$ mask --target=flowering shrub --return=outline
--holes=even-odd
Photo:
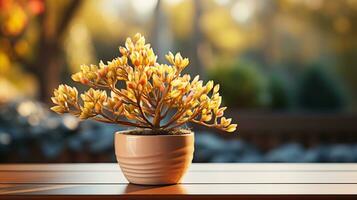
[[[65,85],[60,85],[54,92],[54,96],[52,100],[55,105],[51,109],[58,113],[70,113],[82,119],[86,119],[91,118],[98,121],[109,123],[114,123],[122,125],[157,130],[165,130],[169,131],[179,127],[188,122],[200,124],[208,127],[212,127],[231,132],[235,131],[237,124],[231,124],[231,119],[226,119],[223,114],[226,107],[220,107],[221,103],[221,97],[218,92],[219,90],[219,85],[214,85],[213,80],[204,85],[197,75],[193,80],[188,74],[181,75],[182,70],[189,65],[189,59],[183,58],[178,52],[175,56],[170,52],[165,56],[170,65],[157,63],[157,57],[149,44],[145,44],[145,38],[138,33],[132,38],[126,38],[125,47],[119,47],[121,56],[110,61],[106,64],[101,61],[98,66],[94,65],[81,65],[81,71],[72,75],[72,79],[92,88],[80,95],[81,102],[78,97],[78,92],[76,88]],[[109,97],[106,90],[111,90]],[[118,88],[121,84],[122,88]]]

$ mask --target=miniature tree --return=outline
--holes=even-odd
[[[125,47],[119,47],[121,56],[114,59],[106,64],[101,61],[98,66],[94,65],[81,65],[81,71],[72,75],[72,79],[85,85],[90,87],[89,90],[80,95],[81,101],[78,97],[78,92],[76,88],[65,85],[60,85],[54,92],[54,96],[52,100],[55,105],[51,109],[59,114],[70,113],[82,119],[86,119],[90,118],[98,121],[103,122],[148,129],[166,131],[168,132],[183,125],[188,122],[200,124],[208,127],[212,127],[231,132],[235,131],[237,124],[231,124],[231,119],[226,119],[223,114],[226,107],[221,107],[221,97],[218,92],[219,90],[219,85],[214,85],[213,81],[209,81],[204,85],[197,75],[192,81],[189,74],[181,75],[181,72],[188,66],[189,62],[188,58],[183,58],[178,52],[175,56],[170,52],[165,56],[170,65],[157,63],[157,57],[149,44],[145,44],[145,39],[141,34],[137,34],[132,38],[126,38]],[[106,90],[110,90],[110,95],[109,97]]]

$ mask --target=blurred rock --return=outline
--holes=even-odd
[[[225,151],[226,149],[226,143],[224,140],[213,134],[205,132],[197,132],[195,135],[195,146],[199,148],[207,148],[216,151]]]
[[[354,157],[354,162],[357,162],[357,144],[354,144],[352,148],[353,148],[353,152],[352,153]]]
[[[341,144],[337,144],[339,145],[335,145],[331,146],[330,152],[328,156],[328,161],[331,162],[354,162],[354,160],[353,149],[351,145]]]
[[[218,154],[218,155],[224,152],[226,147],[226,142],[224,141],[218,137],[210,133],[206,132],[199,132],[195,133],[195,146],[194,161],[197,162],[211,162],[214,156]]]
[[[303,161],[304,151],[303,147],[299,144],[295,143],[288,143],[290,144],[285,144],[277,148],[272,150],[266,155],[265,160],[265,161],[270,162],[301,162]]]
[[[249,163],[265,162],[264,161],[264,156],[259,153],[248,153],[244,154],[240,157],[237,158],[236,162]]]
[[[248,147],[244,141],[240,140],[228,140],[227,142],[226,140],[226,145],[224,146],[226,146],[225,150],[228,152],[231,152],[235,154],[235,155],[239,155],[243,154],[247,147]]]

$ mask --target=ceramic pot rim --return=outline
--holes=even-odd
[[[120,135],[130,137],[184,137],[193,136],[194,134],[194,132],[190,130],[188,131],[191,133],[183,134],[149,134],[151,135],[147,134],[145,135],[144,133],[143,135],[137,134],[124,134],[130,132],[136,129],[130,129],[128,130],[124,130],[115,132],[115,135]]]

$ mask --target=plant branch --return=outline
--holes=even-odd
[[[155,127],[160,127],[160,122],[162,118],[161,117],[161,111],[163,104],[164,101],[166,97],[170,91],[172,86],[172,84],[171,84],[173,80],[177,79],[177,78],[179,74],[180,73],[176,74],[176,76],[172,78],[168,84],[168,85],[167,89],[163,92],[159,102],[158,103],[155,111],[154,124]]]
[[[168,122],[163,126],[161,127],[166,128],[168,127],[172,124],[178,119],[185,113],[187,109],[183,108],[182,109],[177,111],[174,115],[169,121],[170,122]]]
[[[202,110],[202,108],[198,108],[196,112],[197,113],[195,113],[188,119],[182,122],[178,123],[175,125],[169,128],[170,129],[172,129],[180,126],[190,121],[194,121],[192,122],[197,121],[193,119],[195,118],[199,115]],[[171,124],[176,121],[179,117],[175,120],[173,120],[173,122]]]
[[[143,111],[142,107],[141,106],[141,96],[142,92],[141,91],[139,95],[136,95],[137,106],[138,106],[140,113],[142,116],[143,120],[145,120],[148,125],[152,127],[153,125],[147,118],[144,112]]]

